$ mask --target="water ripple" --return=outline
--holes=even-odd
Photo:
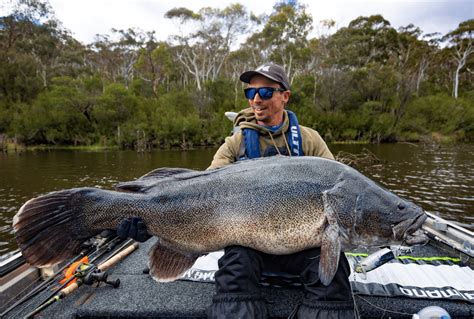
[[[89,187],[94,186],[110,190],[117,182],[133,180],[158,167],[185,167],[195,169],[205,169],[210,162],[215,149],[183,152],[171,151],[158,151],[143,155],[127,151],[85,152],[51,152],[26,153],[20,157],[8,154],[1,159],[0,174],[2,181],[0,188],[0,255],[15,248],[11,226],[13,216],[25,201],[54,190],[76,187]],[[392,144],[388,145],[329,145],[334,154],[341,150],[359,154],[366,147],[384,161],[383,167],[375,169],[369,167],[359,169],[366,175],[397,194],[418,204],[425,209],[449,220],[453,220],[464,227],[474,231],[474,145],[450,146],[443,146],[439,148],[415,147],[405,144]]]

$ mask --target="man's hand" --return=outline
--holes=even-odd
[[[122,238],[131,238],[139,242],[144,242],[149,239],[152,235],[149,235],[147,231],[146,226],[141,218],[137,217],[132,217],[122,220],[122,221],[117,228],[117,235]]]

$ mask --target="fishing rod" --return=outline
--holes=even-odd
[[[53,281],[60,275],[62,274],[64,270],[69,268],[78,261],[83,259],[88,256],[90,258],[95,258],[95,255],[99,257],[112,250],[114,246],[124,240],[116,235],[111,236],[100,238],[93,238],[98,243],[88,243],[89,240],[84,243],[85,248],[77,255],[67,262],[59,269],[49,277],[42,283],[29,292],[20,299],[14,303],[0,314],[0,318],[4,317],[8,313],[36,295],[42,291]],[[21,292],[16,296],[18,296],[29,287],[27,287]]]
[[[116,289],[120,284],[120,280],[118,279],[114,281],[107,281],[108,277],[107,270],[137,249],[139,245],[136,242],[130,245],[135,240],[129,239],[119,248],[116,251],[111,257],[96,267],[92,262],[88,263],[79,264],[73,276],[69,278],[51,295],[34,310],[26,315],[24,318],[30,318],[39,313],[52,304],[62,299],[76,290],[83,284],[91,285],[95,283],[105,282],[107,284],[111,285]],[[128,248],[122,249],[127,246]]]
[[[57,292],[66,287],[73,281],[75,280],[74,274],[74,270],[82,263],[89,263],[89,257],[91,261],[90,263],[95,262],[99,258],[113,250],[117,244],[123,242],[123,239],[117,236],[113,236],[112,239],[105,244],[102,245],[101,249],[97,250],[88,257],[87,256],[80,260],[75,262],[68,267],[63,279],[58,282],[62,285],[51,294],[40,303],[40,305],[44,303],[54,296]],[[122,245],[119,249],[122,249]]]

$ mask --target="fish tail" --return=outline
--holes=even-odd
[[[61,191],[53,192],[30,200],[23,205],[15,216],[13,222],[13,226],[17,243],[28,263],[37,266],[46,266],[55,264],[73,256],[84,241],[96,234],[85,227],[84,212],[80,205],[75,204],[90,191],[95,189],[79,188]]]

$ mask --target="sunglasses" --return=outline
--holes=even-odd
[[[271,99],[274,91],[281,92],[287,91],[286,90],[282,88],[265,87],[261,87],[259,88],[248,88],[244,89],[245,97],[248,99],[253,100],[258,92],[259,95],[261,99],[266,100]]]

